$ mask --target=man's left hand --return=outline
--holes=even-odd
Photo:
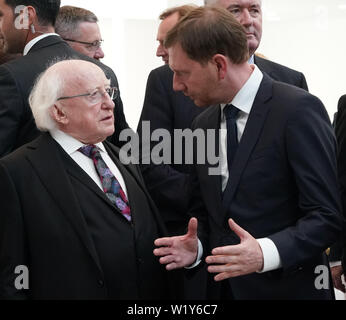
[[[217,274],[214,278],[215,281],[221,281],[229,278],[236,277],[260,271],[263,269],[263,254],[260,246],[256,239],[230,219],[229,224],[230,228],[235,232],[240,239],[240,244],[236,245],[220,247],[212,250],[212,256],[208,256],[205,263],[209,264],[208,271]]]

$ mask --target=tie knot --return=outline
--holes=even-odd
[[[99,152],[97,147],[94,145],[88,145],[81,147],[77,150],[82,153],[86,156],[90,158],[94,158],[97,153]]]
[[[225,106],[224,111],[224,112],[226,119],[236,119],[237,116],[240,110],[234,106],[230,104],[229,104]]]

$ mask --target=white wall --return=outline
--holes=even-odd
[[[272,60],[300,71],[305,74],[311,93],[317,95],[324,103],[331,118],[336,110],[339,97],[346,93],[346,67],[343,60],[346,49],[346,43],[344,34],[346,29],[346,0],[263,0],[264,22],[264,31],[261,45],[258,51]],[[105,40],[104,49],[106,56],[103,62],[113,68],[118,78],[126,116],[131,128],[136,128],[142,107],[147,77],[150,71],[162,64],[161,60],[155,56],[156,48],[156,31],[159,23],[158,18],[159,14],[168,7],[191,3],[202,5],[204,0],[133,0],[129,1],[117,0],[63,0],[62,5],[74,5],[86,8],[92,11],[99,17],[102,35]]]

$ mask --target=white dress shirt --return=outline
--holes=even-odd
[[[103,190],[100,178],[97,172],[92,159],[86,156],[82,153],[77,150],[86,145],[63,132],[59,130],[53,130],[49,132],[53,138],[64,150],[90,177],[98,186],[103,192]],[[127,197],[128,197],[127,192],[126,185],[122,175],[117,167],[109,156],[103,144],[98,142],[96,145],[99,149],[102,158],[105,162],[110,170],[119,182],[120,185]]]
[[[36,43],[45,38],[49,36],[56,35],[54,36],[59,36],[58,34],[54,33],[46,33],[33,39],[29,42],[26,45],[24,49],[23,56],[27,55],[30,50]]]

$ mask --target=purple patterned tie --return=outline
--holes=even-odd
[[[128,200],[117,179],[112,173],[102,158],[100,153],[98,149],[95,145],[88,145],[77,149],[86,156],[92,159],[95,166],[97,172],[100,178],[103,189],[109,199],[120,211],[128,221],[131,221],[131,213],[129,204]]]

